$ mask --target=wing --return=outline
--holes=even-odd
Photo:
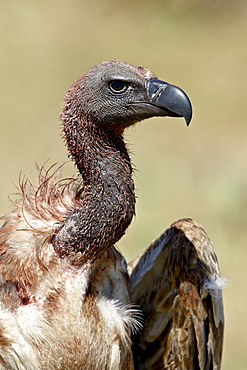
[[[220,277],[219,267],[214,247],[204,229],[197,223],[190,219],[183,219],[174,223],[135,260],[129,264],[131,290],[133,303],[140,306],[144,315],[144,326],[141,332],[133,338],[133,351],[136,369],[154,370],[159,369],[220,369],[223,340],[224,319],[221,287],[223,281]]]

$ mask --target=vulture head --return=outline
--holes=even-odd
[[[87,117],[91,124],[102,125],[102,128],[108,130],[122,130],[136,122],[154,116],[163,116],[184,117],[188,126],[192,116],[192,107],[189,99],[183,90],[175,86],[157,79],[150,71],[141,67],[137,67],[118,60],[101,63],[93,67],[78,79],[72,86],[66,96],[62,119],[66,123],[69,117],[77,112]]]

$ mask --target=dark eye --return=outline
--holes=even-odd
[[[109,86],[112,92],[117,93],[122,93],[126,91],[128,86],[127,83],[120,80],[114,80],[109,83]]]

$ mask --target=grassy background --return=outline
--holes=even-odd
[[[246,107],[247,89],[247,6],[245,1],[209,0],[134,1],[56,0],[52,1],[10,0],[0,0],[0,25],[1,49],[0,90],[1,98],[0,167],[1,179],[0,198],[1,214],[9,212],[8,194],[14,193],[20,171],[35,180],[34,162],[41,164],[51,157],[49,163],[66,161],[66,150],[60,138],[58,117],[63,96],[67,88],[75,78],[97,62],[116,58],[147,67],[163,79],[180,86],[188,93],[194,105],[194,117],[191,125],[188,129],[181,119],[159,118],[149,120],[129,130],[125,136],[134,155],[132,159],[138,170],[135,175],[138,192],[137,215],[126,235],[118,245],[129,261],[175,220],[182,217],[191,217],[203,224],[215,244],[220,262],[222,275],[231,280],[231,286],[224,291],[226,325],[223,370],[247,369],[247,341],[246,336],[247,320],[246,267],[247,251],[246,245],[247,237],[247,173],[246,169],[247,141]],[[68,165],[65,175],[74,173],[73,165]]]

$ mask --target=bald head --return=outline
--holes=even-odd
[[[62,121],[66,120],[66,116],[71,113],[81,115],[90,123],[100,125],[107,128],[118,129],[127,127],[138,121],[154,116],[172,116],[179,117],[183,116],[188,124],[191,118],[192,112],[191,104],[188,97],[182,90],[175,86],[159,80],[149,70],[117,60],[99,63],[90,69],[76,80],[69,90],[65,99],[65,103],[62,116]]]

